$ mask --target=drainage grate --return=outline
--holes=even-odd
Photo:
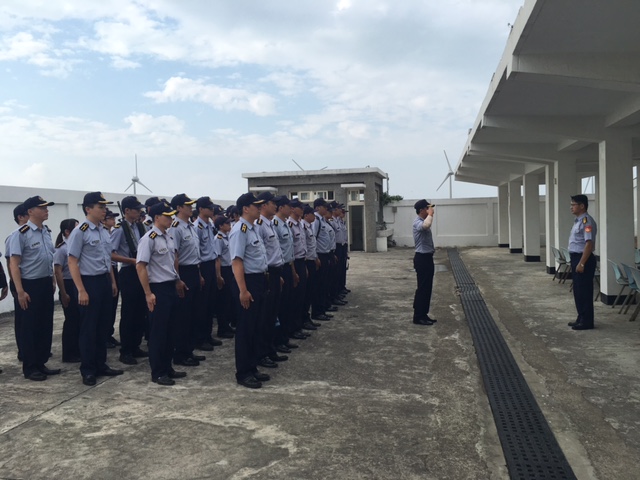
[[[456,249],[448,249],[449,258],[467,320],[471,331],[484,383],[511,478],[525,480],[576,479],[548,424],[487,307],[478,288],[464,265]]]

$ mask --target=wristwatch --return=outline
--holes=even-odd
[[[584,267],[584,264],[580,263],[579,264],[580,267]]]

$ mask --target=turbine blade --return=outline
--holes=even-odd
[[[134,185],[134,182],[132,182],[124,191],[126,192],[128,190]]]
[[[447,174],[444,179],[440,185],[436,190],[436,191],[440,191],[439,190],[445,183],[453,174],[452,172],[451,172]]]
[[[146,189],[151,193],[153,193],[149,188],[140,181],[137,182],[137,183],[144,187]]]
[[[446,150],[442,150],[444,151],[445,158],[449,168],[449,171],[452,172],[452,168],[447,155],[446,152]]]

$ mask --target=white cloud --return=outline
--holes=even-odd
[[[182,77],[172,77],[165,82],[163,91],[148,92],[144,94],[159,103],[187,101],[204,103],[218,110],[241,110],[248,111],[259,116],[265,116],[275,113],[275,99],[269,95],[261,92],[254,93],[241,89],[231,89],[212,84],[206,84],[201,80],[194,80]]]
[[[141,64],[137,62],[123,58],[118,56],[113,56],[111,64],[115,69],[120,70],[129,69],[133,69],[141,67]]]

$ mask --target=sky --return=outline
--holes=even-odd
[[[171,195],[184,192],[193,197],[207,195],[217,199],[235,199],[248,188],[242,172],[297,171],[296,161],[304,170],[377,167],[389,174],[389,193],[407,198],[448,198],[448,184],[436,191],[448,172],[444,151],[455,168],[506,44],[508,33],[524,0],[180,0],[3,0],[0,11],[0,185],[123,192],[131,182],[137,155],[139,179],[156,194]],[[453,197],[496,196],[496,188],[453,182]]]

